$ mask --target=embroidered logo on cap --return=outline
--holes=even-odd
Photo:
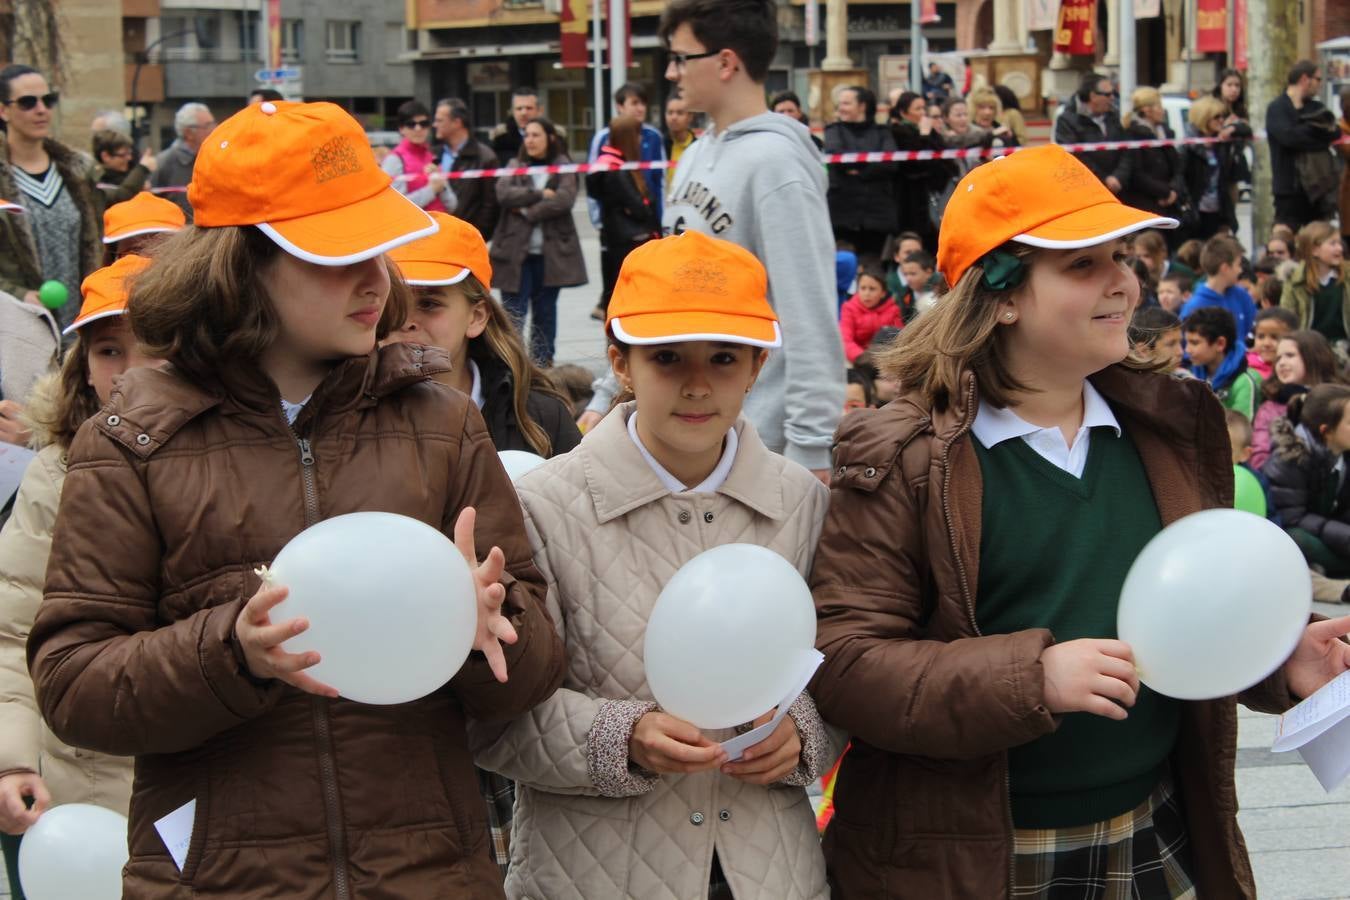
[[[1070,164],[1066,162],[1058,166],[1053,175],[1054,179],[1067,191],[1087,187],[1097,183],[1097,179],[1085,166]]]
[[[718,295],[727,295],[728,275],[719,267],[706,261],[697,260],[686,263],[676,268],[674,272],[674,290],[678,292],[693,292]]]
[[[311,160],[316,176],[317,182],[321,184],[342,176],[357,173],[361,170],[360,159],[348,137],[339,136],[331,139],[319,147],[313,152]]]

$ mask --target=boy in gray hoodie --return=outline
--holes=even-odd
[[[828,480],[830,446],[844,403],[845,363],[835,315],[834,244],[826,201],[827,179],[807,127],[767,109],[763,83],[777,46],[776,8],[773,0],[672,0],[663,15],[659,33],[670,50],[666,78],[677,84],[691,109],[707,113],[712,126],[683,153],[666,199],[663,227],[674,235],[691,229],[740,244],[761,260],[769,275],[769,298],[780,320],[784,349],[770,357],[743,409],[767,446]],[[586,416],[607,411],[616,391],[611,376],[600,380]]]

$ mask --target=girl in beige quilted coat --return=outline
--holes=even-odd
[[[25,658],[25,644],[41,599],[56,513],[66,472],[65,455],[78,428],[112,393],[114,379],[130,368],[158,364],[142,352],[124,316],[126,296],[120,276],[139,265],[137,257],[128,257],[123,263],[95,271],[84,281],[82,310],[67,332],[77,335],[60,371],[36,383],[26,412],[39,452],[26,470],[15,501],[13,513],[0,534],[0,834],[8,865],[24,832],[54,803],[90,802],[126,814],[131,787],[132,759],[78,750],[58,740],[40,719]],[[17,874],[10,865],[11,890],[18,891]]]
[[[536,565],[546,577],[548,609],[567,646],[568,670],[562,688],[549,700],[504,728],[479,728],[473,736],[478,762],[518,781],[518,797],[506,891],[510,898],[688,900],[692,898],[827,898],[822,854],[804,787],[829,768],[841,747],[828,736],[809,695],[800,696],[775,732],[732,764],[718,744],[735,732],[708,733],[659,710],[646,683],[642,654],[646,623],[661,589],[681,565],[708,548],[731,542],[755,543],[773,550],[807,573],[827,505],[828,491],[807,470],[767,450],[739,410],[770,348],[780,346],[778,323],[766,299],[765,270],[751,254],[733,244],[690,232],[645,244],[626,259],[609,308],[610,359],[616,375],[637,399],[614,408],[570,454],[550,460],[517,483]]]

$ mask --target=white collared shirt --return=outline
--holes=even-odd
[[[1085,380],[1083,389],[1084,409],[1083,421],[1071,446],[1066,443],[1062,430],[1056,427],[1043,428],[1027,422],[1009,408],[999,409],[981,399],[972,432],[985,448],[991,448],[1001,442],[1020,437],[1039,455],[1057,467],[1077,478],[1081,478],[1087,461],[1090,443],[1090,428],[1098,426],[1112,427],[1120,437],[1121,428],[1110,407],[1093,386]]]
[[[294,425],[297,417],[312,397],[312,395],[303,399],[297,403],[292,403],[288,401],[283,397],[281,401],[283,412],[289,424]]]
[[[718,463],[711,473],[698,485],[691,488],[686,486],[659,463],[651,454],[640,439],[636,427],[637,414],[635,410],[628,420],[627,427],[630,436],[642,456],[662,484],[673,493],[693,492],[698,493],[715,493],[726,480],[734,463],[738,445],[738,438],[734,428],[729,429],[725,440],[723,453]]]
[[[482,411],[485,401],[483,391],[481,373],[479,366],[472,358],[468,358],[467,360],[472,376],[472,383],[470,395],[477,408]]]

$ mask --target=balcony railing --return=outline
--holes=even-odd
[[[158,50],[159,57],[166,62],[241,62],[256,63],[262,60],[256,48],[211,48],[189,47],[163,47]]]

